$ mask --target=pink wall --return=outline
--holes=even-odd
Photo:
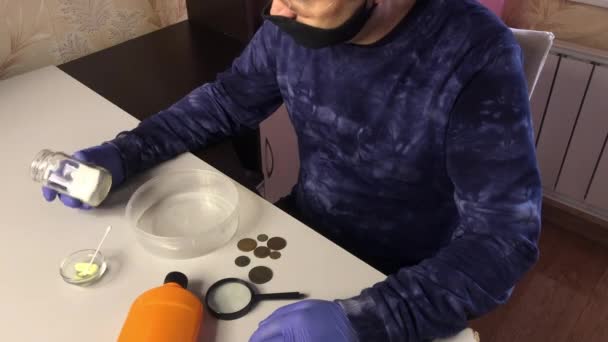
[[[506,0],[480,0],[480,2],[489,8],[499,16],[502,16],[503,12],[504,4]]]

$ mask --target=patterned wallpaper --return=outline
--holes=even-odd
[[[608,9],[578,3],[567,0],[506,0],[504,17],[508,25],[519,28],[526,28],[551,31],[555,33],[558,39],[598,49],[608,50]]]
[[[16,75],[46,65],[63,63],[138,36],[186,19],[187,15],[185,0],[0,0],[0,79]],[[504,17],[509,26],[553,31],[559,39],[595,48],[608,50],[608,9],[575,3],[568,0],[506,0]]]
[[[187,15],[185,0],[0,0],[0,79],[10,77],[43,66],[63,63],[186,19]]]

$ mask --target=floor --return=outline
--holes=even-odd
[[[538,263],[524,278],[517,287],[511,299],[507,304],[484,317],[472,323],[473,328],[479,332],[482,342],[566,342],[608,342],[608,247],[592,241],[551,224],[544,223],[540,243],[541,256]]]

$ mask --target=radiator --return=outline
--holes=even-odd
[[[541,172],[545,196],[608,221],[608,52],[583,48],[558,41],[551,53],[543,70],[531,102],[539,164]]]

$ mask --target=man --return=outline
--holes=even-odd
[[[521,51],[509,29],[474,0],[274,0],[262,27],[229,71],[219,76],[216,82],[199,87],[182,100],[108,143],[79,152],[76,157],[109,168],[117,185],[132,175],[186,151],[197,149],[238,132],[242,127],[254,127],[285,101],[298,137],[301,161],[300,177],[292,195],[283,202],[304,222],[388,275],[388,279],[365,290],[355,298],[332,301],[309,300],[283,307],[264,320],[251,338],[251,342],[306,341],[422,341],[451,335],[465,328],[469,319],[483,315],[507,300],[515,283],[536,262],[540,220],[541,187],[535,156],[527,90],[522,68]],[[83,207],[79,202],[64,196],[62,200],[71,207]],[[45,189],[45,197],[51,201],[57,194]]]

